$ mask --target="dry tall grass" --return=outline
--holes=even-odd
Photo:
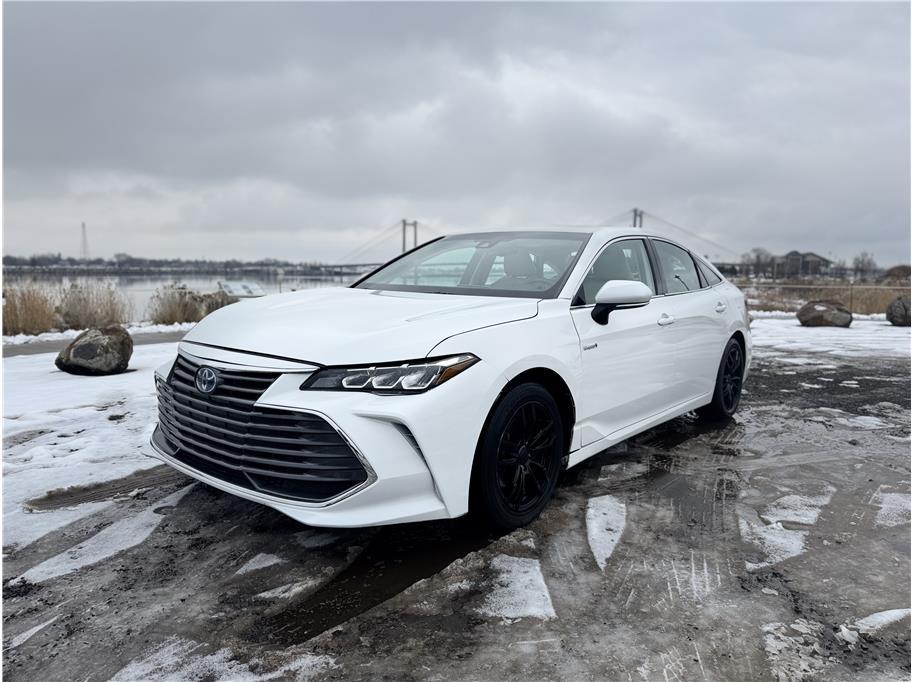
[[[3,289],[3,298],[2,331],[4,335],[25,334],[36,334],[49,331],[59,326],[58,318],[55,310],[57,294],[54,290],[40,285],[32,284],[24,284]]]
[[[190,322],[197,322],[213,311],[237,300],[220,291],[210,294],[200,294],[180,285],[171,285],[156,290],[149,304],[149,313],[152,322],[156,324],[170,324]]]
[[[805,303],[812,300],[832,300],[840,302],[856,314],[883,314],[891,301],[901,294],[909,295],[910,291],[908,286],[884,287],[836,285],[824,287],[809,285],[803,286],[799,285],[781,286],[770,285],[760,286],[750,283],[740,283],[739,286],[746,291],[746,295],[751,300],[749,307],[754,310],[775,311],[796,311]]]
[[[101,327],[114,324],[123,324],[129,322],[131,315],[131,305],[125,296],[112,285],[104,282],[96,282],[89,284],[73,284],[62,293],[58,310],[66,328],[77,329],[85,329],[91,327]]]

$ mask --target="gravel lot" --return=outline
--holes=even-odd
[[[909,679],[910,368],[908,353],[839,353],[775,341],[759,347],[741,411],[731,423],[706,426],[686,416],[603,453],[570,472],[545,514],[529,527],[498,539],[462,521],[340,532],[303,527],[271,510],[231,497],[159,467],[27,501],[37,519],[58,519],[44,535],[19,531],[30,515],[5,508],[5,532],[23,539],[4,548],[4,672],[10,680],[469,679]],[[4,456],[25,463],[73,435],[56,423],[7,436]],[[137,405],[115,401],[91,409],[112,433],[149,418]],[[6,403],[16,400],[8,385]]]

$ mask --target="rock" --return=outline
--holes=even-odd
[[[778,592],[776,590],[769,588],[765,587],[761,589],[761,592],[766,595],[773,596],[777,596]]]
[[[129,334],[123,327],[115,325],[110,327],[89,329],[82,333],[60,352],[55,361],[55,365],[62,371],[79,375],[105,375],[121,373],[126,370],[133,351],[133,341]]]
[[[797,317],[802,326],[814,327],[819,326],[849,327],[852,321],[852,314],[842,303],[835,301],[816,300],[807,302],[798,312]]]
[[[886,311],[886,318],[892,325],[910,327],[910,296],[900,295],[888,304]]]

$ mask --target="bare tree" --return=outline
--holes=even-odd
[[[742,255],[741,263],[750,266],[755,276],[766,276],[771,272],[774,256],[766,249],[759,247],[755,247],[749,252]]]
[[[863,280],[870,278],[878,268],[872,254],[864,251],[853,258],[853,270],[856,278]]]

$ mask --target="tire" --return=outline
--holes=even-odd
[[[561,470],[564,451],[564,431],[559,410],[552,395],[539,384],[528,383],[515,386],[495,406],[480,440],[473,469],[471,492],[471,513],[478,520],[501,531],[509,531],[528,524],[540,514],[552,496]]]
[[[723,353],[717,374],[712,402],[705,406],[698,409],[698,414],[708,420],[725,420],[730,418],[738,409],[740,402],[744,371],[744,353],[742,347],[735,338],[731,338],[728,342]]]

